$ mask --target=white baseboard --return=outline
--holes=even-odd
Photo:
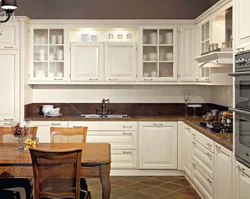
[[[110,175],[113,176],[184,176],[184,171],[174,170],[124,170],[112,169]]]

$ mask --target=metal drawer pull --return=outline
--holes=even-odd
[[[123,128],[132,128],[132,126],[123,126]]]
[[[191,134],[195,137],[197,135],[194,133]]]
[[[63,80],[63,78],[54,78],[54,80]]]
[[[73,128],[81,128],[83,126],[73,126]]]
[[[123,132],[123,135],[132,135],[132,133],[127,133]]]
[[[153,79],[144,79],[144,81],[153,81]]]
[[[117,81],[119,79],[108,79],[111,81]]]
[[[196,164],[194,163],[191,164],[195,167],[196,167]]]
[[[210,154],[208,153],[205,154],[210,157]]]
[[[4,125],[12,125],[9,123],[4,123]]]
[[[242,47],[241,48],[237,48],[237,51],[244,50],[246,48]],[[246,38],[247,38],[247,37],[246,36]],[[243,39],[244,39],[244,38],[243,37]]]
[[[130,151],[123,151],[123,154],[132,154],[134,152]]]
[[[4,119],[4,121],[13,121],[13,119]]]
[[[51,125],[61,125],[61,123],[51,123]]]
[[[8,48],[11,49],[15,47],[5,47],[7,50]]]
[[[192,143],[195,145],[196,145],[196,142],[193,141]]]
[[[155,126],[163,126],[163,124],[152,124]]]
[[[90,79],[88,80],[93,81],[97,80],[99,79]]]
[[[212,147],[212,145],[208,143],[207,144],[208,147]]]

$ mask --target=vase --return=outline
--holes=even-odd
[[[15,149],[18,151],[24,151],[25,145],[25,141],[24,137],[20,137],[16,140],[18,141],[18,145],[20,145]]]

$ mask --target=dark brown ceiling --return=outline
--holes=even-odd
[[[18,9],[16,10],[15,15],[20,16],[27,16],[33,19],[194,19],[211,6],[216,0],[17,0],[18,5]]]

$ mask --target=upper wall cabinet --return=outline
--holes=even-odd
[[[66,52],[68,49],[68,35],[65,30],[66,29],[54,28],[49,29],[40,27],[42,28],[31,28],[30,42],[31,46],[30,51],[30,81],[47,81],[45,82],[66,81],[67,79],[67,70],[66,65],[68,65],[68,52]]]
[[[103,56],[104,52],[104,44],[101,42],[86,43],[80,42],[75,42],[71,43],[71,81],[83,81],[94,82],[103,81],[103,64],[104,60]]]
[[[141,41],[140,42],[141,46],[140,53],[140,81],[148,82],[157,81],[177,81],[177,26],[167,26],[159,28],[155,27],[146,27],[140,29],[140,37]]]
[[[134,43],[106,43],[105,46],[105,81],[112,81],[110,82],[117,81],[136,81],[136,44]]]
[[[190,26],[181,26],[180,31],[180,46],[179,67],[180,81],[186,82],[190,82],[197,81],[197,72],[198,68],[197,67],[197,63],[194,59],[197,53],[197,47],[196,30],[196,26],[192,26],[188,25]]]
[[[250,12],[249,13],[250,1],[248,0],[237,0],[239,1],[235,1],[235,10],[236,16],[235,14],[236,28],[236,35],[235,33],[236,39],[236,52],[238,52],[244,50],[249,50],[250,48],[250,26],[247,24],[249,24]]]
[[[198,23],[199,33],[199,50],[201,56],[203,54],[209,52],[209,46],[211,42],[211,19],[209,16],[209,18],[205,20],[199,24]]]
[[[20,35],[19,32],[19,24],[15,23],[8,23],[3,25],[3,30],[1,31],[0,29],[0,49],[19,49],[19,40],[18,36]]]

